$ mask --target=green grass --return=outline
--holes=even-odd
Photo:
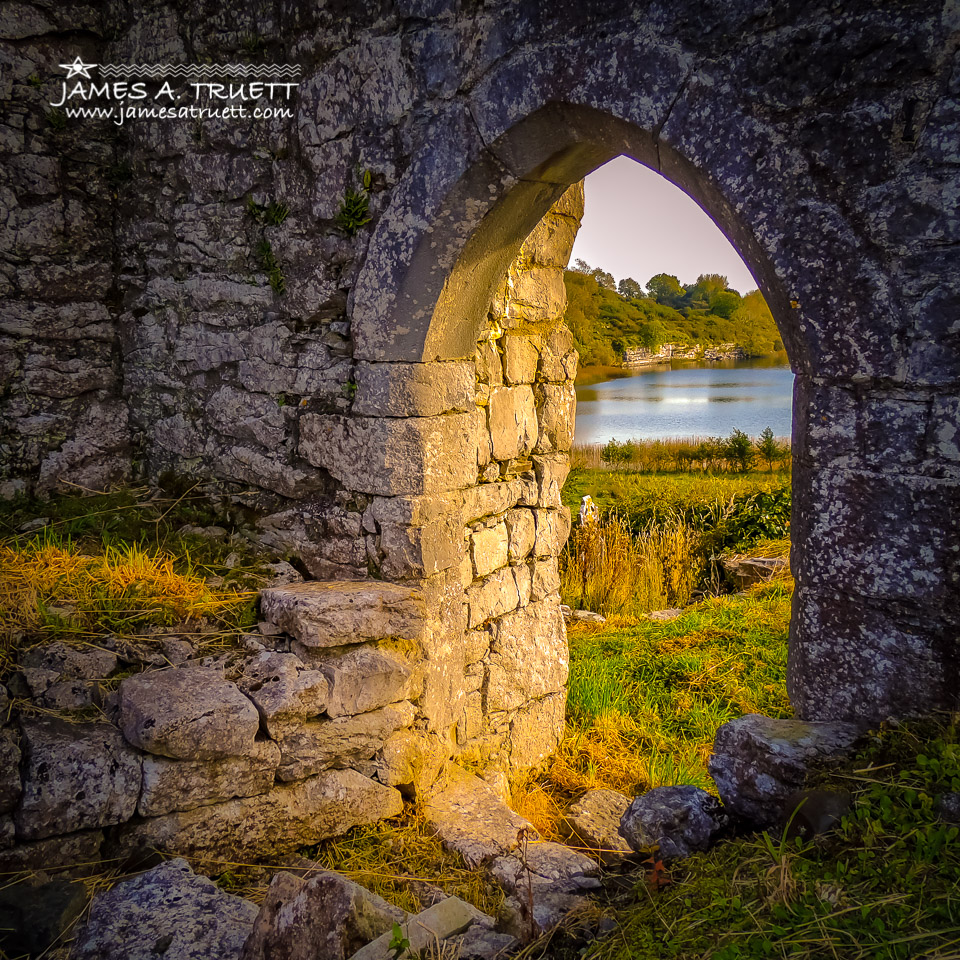
[[[764,833],[722,843],[709,852],[680,862],[671,869],[670,883],[655,891],[643,880],[636,885],[630,903],[619,905],[620,929],[608,940],[595,944],[585,955],[592,960],[705,960],[818,960],[823,957],[838,960],[946,960],[960,956],[960,830],[937,815],[935,800],[943,792],[960,790],[960,749],[956,716],[877,731],[853,762],[827,780],[854,792],[854,806],[837,830],[808,842],[782,841]]]

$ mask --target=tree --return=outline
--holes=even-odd
[[[575,260],[573,267],[568,268],[576,272],[587,275],[591,274],[593,269],[586,261],[581,258]]]
[[[741,303],[741,297],[735,291],[729,290],[724,290],[714,296],[710,304],[710,311],[716,315],[729,319]]]
[[[650,295],[660,303],[672,306],[678,304],[685,292],[676,276],[661,273],[656,275],[649,280],[647,286]]]
[[[767,463],[769,471],[772,472],[774,463],[782,459],[785,453],[783,445],[775,439],[772,429],[768,426],[762,432],[756,447],[757,453],[762,460]]]
[[[590,271],[590,276],[592,276],[600,286],[612,290],[616,291],[616,282],[612,274],[599,268],[596,268]]]
[[[618,285],[618,291],[621,296],[630,299],[640,299],[644,297],[644,290],[640,283],[632,278],[622,278]]]
[[[724,443],[724,459],[730,464],[731,468],[739,472],[744,472],[748,471],[755,457],[752,442],[747,434],[736,428]]]

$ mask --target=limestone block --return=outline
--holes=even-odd
[[[515,849],[518,845],[520,832],[527,831],[535,838],[536,832],[530,823],[509,809],[489,785],[475,776],[455,767],[448,769],[448,782],[425,803],[424,812],[429,828],[443,840],[444,845],[460,854],[470,867],[475,867],[486,861]]]
[[[473,563],[475,577],[482,577],[507,564],[508,560],[508,539],[507,528],[504,523],[499,523],[491,527],[477,530],[471,534],[471,555]]]
[[[530,509],[518,508],[507,511],[506,520],[506,525],[509,537],[508,544],[509,561],[516,562],[525,559],[533,549],[536,535],[536,527],[534,515]]]
[[[159,816],[178,810],[188,810],[232,799],[265,793],[271,789],[280,760],[280,748],[271,741],[257,741],[253,755],[215,760],[177,760],[148,755],[143,758],[143,784],[136,811],[143,817]]]
[[[492,390],[487,411],[493,458],[497,460],[507,460],[529,454],[537,443],[538,425],[533,390],[528,384],[515,387],[500,387]]]
[[[575,846],[586,847],[595,852],[601,863],[613,864],[632,852],[630,846],[619,832],[620,823],[631,802],[630,798],[613,790],[594,789],[586,792],[580,799],[569,806],[560,825],[560,833]]]
[[[514,279],[512,295],[508,303],[507,318],[512,321],[519,321],[537,323],[557,318],[563,314],[566,303],[566,296],[562,269],[536,266],[528,269],[518,271]]]
[[[578,222],[583,219],[585,204],[585,192],[584,181],[582,180],[571,185],[552,206],[549,215],[557,217],[568,217]]]
[[[482,410],[441,416],[400,418],[348,417],[330,414],[305,414],[300,419],[300,454],[310,463],[325,469],[350,490],[384,496],[413,495],[465,488],[475,482],[480,461],[483,419]]]
[[[13,730],[3,728],[0,732],[0,815],[7,813],[13,809],[16,805],[21,793],[20,767],[21,751],[16,737]]]
[[[261,611],[264,618],[309,647],[323,647],[393,638],[416,639],[422,632],[427,610],[421,592],[409,587],[377,581],[355,582],[311,582],[261,590]]]
[[[564,453],[547,456],[536,456],[532,457],[539,495],[537,505],[546,508],[559,509],[563,507],[561,494],[562,489],[570,470],[569,454]]]
[[[668,786],[654,788],[633,801],[621,819],[620,832],[635,852],[647,852],[655,848],[659,858],[665,860],[679,859],[709,848],[715,838],[726,825],[727,819],[718,801],[704,790],[691,786]]]
[[[473,409],[476,377],[475,364],[466,362],[396,363],[373,363],[362,361],[355,366],[357,389],[352,408],[354,415],[377,417],[430,417],[453,412],[466,412]]]
[[[468,608],[468,627],[471,629],[492,618],[498,617],[515,609],[520,605],[521,600],[514,568],[506,566],[470,586],[466,592]]]
[[[579,222],[572,217],[556,216],[550,211],[537,225],[525,240],[521,249],[521,255],[526,261],[538,266],[558,268],[562,270],[567,266],[576,236]]]
[[[344,834],[354,826],[370,824],[399,814],[403,807],[401,795],[395,790],[377,783],[352,770],[330,770],[304,781],[278,786],[266,794],[170,814],[119,827],[108,854],[122,858],[155,848],[162,851],[177,851],[189,856],[211,856],[219,861],[231,857],[241,860],[258,856],[275,857],[309,844]]]
[[[503,366],[500,352],[495,341],[485,340],[478,345],[476,364],[476,376],[479,381],[493,387],[503,385]]]
[[[255,738],[259,728],[259,716],[255,706],[234,684],[224,679],[221,671],[216,668],[186,666],[142,673],[125,679],[119,689],[120,726],[128,742],[150,753],[179,759],[208,760],[253,755],[256,750]]]
[[[515,714],[510,727],[510,766],[513,771],[523,771],[537,766],[554,752],[564,732],[566,693],[555,693],[522,707]]]
[[[504,373],[505,381],[508,386],[514,386],[533,383],[536,378],[539,354],[536,341],[532,337],[518,334],[512,334],[504,337]]]
[[[410,702],[402,702],[355,716],[345,716],[332,720],[310,721],[283,738],[280,744],[281,757],[277,775],[283,781],[299,780],[335,766],[347,766],[371,759],[388,738],[398,730],[411,726],[417,712]]]
[[[309,669],[295,654],[265,651],[244,662],[238,685],[256,707],[266,731],[272,738],[277,739],[299,726],[305,719],[319,715],[327,706],[328,680],[319,670]]]
[[[78,937],[71,956],[79,960],[155,960],[159,952],[168,960],[193,960],[215,956],[224,960],[238,960],[258,912],[256,904],[224,892],[209,879],[195,875],[186,860],[177,859],[165,862],[94,897],[87,922]]]
[[[380,530],[380,548],[383,554],[380,573],[387,579],[408,579],[428,577],[459,564],[464,555],[461,533],[462,525],[459,515],[446,515],[417,527],[402,523],[382,523]]]
[[[382,934],[392,930],[394,923],[406,921],[408,914],[347,878],[330,871],[323,871],[305,881],[289,873],[279,873],[274,876],[240,960],[306,960],[313,957],[328,960],[346,960]]]
[[[565,630],[558,602],[556,598],[528,605],[493,621],[486,697],[488,709],[496,711],[516,709],[529,701],[563,690],[568,671],[568,653]]]
[[[365,647],[353,650],[337,658],[323,661],[320,669],[328,680],[329,688],[326,711],[329,717],[360,714],[401,700],[411,694],[413,673],[409,665],[398,658],[376,649]]]
[[[60,679],[66,678],[87,680],[106,679],[116,668],[118,659],[116,653],[96,647],[78,648],[57,641],[32,647],[24,656],[22,662],[24,666],[55,671]]]
[[[57,870],[66,870],[70,876],[93,874],[99,871],[100,852],[104,833],[98,829],[69,834],[54,834],[51,838],[19,843],[7,849],[0,849],[0,873],[10,874],[14,873]]]
[[[538,557],[559,555],[570,533],[570,508],[562,508],[558,510],[546,509],[538,509],[534,511],[536,522],[536,536],[534,548],[534,555]]]
[[[557,384],[549,383],[541,383],[536,385],[536,398],[540,432],[536,449],[544,453],[569,451],[573,443],[574,423],[576,403],[575,389],[572,383]]]
[[[839,761],[849,754],[862,732],[856,724],[836,722],[806,722],[789,719],[774,719],[752,713],[727,723],[717,731],[708,769],[716,784],[722,801],[729,811],[760,825],[768,825],[779,821],[786,798],[803,786],[807,775],[815,770]]]
[[[531,562],[532,577],[531,590],[531,601],[537,601],[558,595],[561,583],[557,557],[551,557],[544,559],[536,560]]]
[[[519,481],[514,480],[502,482],[483,483],[468,489],[465,493],[463,511],[463,521],[468,523],[487,516],[501,514],[517,503],[521,493]]]
[[[594,859],[559,843],[541,841],[527,846],[525,861],[515,854],[496,858],[490,865],[490,872],[507,892],[524,894],[531,888],[535,898],[542,891],[548,890],[558,893],[572,893],[599,888],[601,883],[597,880],[598,864]]]
[[[141,785],[141,756],[127,744],[115,727],[107,723],[70,723],[52,718],[22,719],[23,790],[15,816],[18,836],[30,841],[92,827],[98,827],[125,821],[133,815]]]
[[[573,336],[563,323],[557,323],[551,330],[545,339],[541,348],[540,357],[539,379],[549,382],[561,383],[575,379],[578,359],[574,346]]]
[[[430,788],[436,780],[448,755],[448,749],[439,737],[412,730],[401,730],[388,738],[376,755],[373,762],[377,779],[388,786],[411,789],[417,797]]]
[[[471,905],[455,897],[449,897],[435,904],[401,924],[403,936],[410,943],[409,950],[412,956],[426,956],[431,949],[437,949],[437,944],[462,933],[474,923],[485,922],[492,926],[493,920]],[[389,931],[356,952],[350,960],[392,960],[397,951],[390,946],[393,934]]]

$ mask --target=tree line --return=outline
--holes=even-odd
[[[621,361],[626,350],[640,348],[656,351],[665,343],[707,346],[734,342],[750,356],[764,356],[783,351],[783,344],[771,313],[760,291],[756,289],[743,295],[729,286],[727,278],[719,274],[701,274],[694,283],[683,285],[676,276],[660,273],[649,279],[645,287],[629,276],[617,282],[612,274],[578,259],[564,274],[567,297],[566,321],[573,334],[583,365],[615,364]]]

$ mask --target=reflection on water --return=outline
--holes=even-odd
[[[628,372],[622,368],[588,369],[577,388],[576,442],[583,443],[678,436],[728,436],[736,427],[755,437],[768,425],[779,436],[790,436],[793,377],[788,365],[761,360],[659,365]]]

